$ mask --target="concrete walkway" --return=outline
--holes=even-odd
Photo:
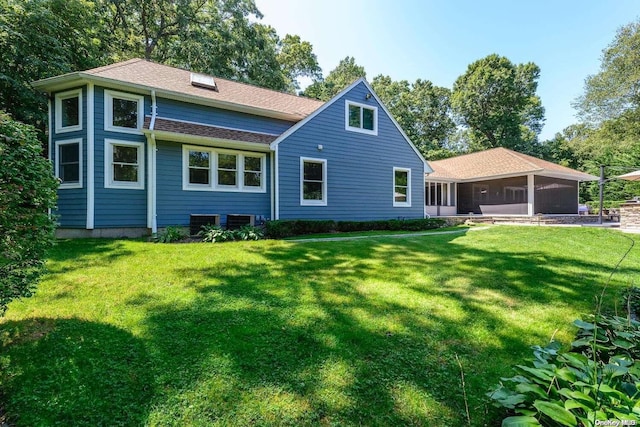
[[[487,229],[490,227],[484,226],[482,227],[474,227],[465,229],[442,231],[428,231],[412,233],[396,234],[380,234],[360,236],[353,236],[333,237],[319,238],[297,239],[285,240],[288,242],[298,242],[302,243],[307,242],[343,241],[345,241],[378,238],[394,238],[415,237],[436,235],[457,234],[463,234],[469,231],[478,231]]]

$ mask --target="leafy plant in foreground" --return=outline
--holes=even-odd
[[[518,375],[510,378],[502,378],[502,383],[488,395],[497,406],[507,408],[520,415],[506,418],[502,423],[502,427],[529,426],[582,426],[589,427],[600,425],[602,421],[615,420],[640,423],[640,361],[632,356],[637,354],[637,335],[640,331],[640,322],[629,321],[626,328],[620,330],[619,318],[600,317],[592,323],[581,321],[574,322],[579,327],[578,338],[573,344],[573,351],[560,351],[560,343],[553,341],[544,347],[534,346],[534,359],[530,365],[518,365],[514,368]],[[592,351],[586,355],[578,351],[585,351],[587,347],[596,348],[595,357]]]
[[[183,239],[187,237],[185,232],[179,227],[167,226],[163,232],[159,233],[157,238],[157,242],[162,243],[172,243]]]
[[[223,230],[220,226],[214,225],[204,225],[198,235],[202,237],[203,241],[206,242],[212,243],[230,241],[234,240],[234,235],[233,231],[229,230]]]
[[[237,240],[258,240],[263,239],[264,235],[263,231],[259,228],[249,225],[245,225],[237,230],[233,231],[233,237]]]

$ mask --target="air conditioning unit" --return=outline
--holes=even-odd
[[[255,215],[235,214],[228,214],[227,219],[226,228],[231,230],[238,229],[243,226],[249,225],[251,226],[255,226]]]
[[[220,225],[220,215],[214,214],[190,214],[190,235],[197,235],[201,230],[202,226],[209,225]]]

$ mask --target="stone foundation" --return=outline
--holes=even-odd
[[[620,210],[620,229],[627,229],[640,230],[640,203],[626,203],[621,205]]]
[[[468,220],[475,223],[498,224],[524,224],[541,225],[564,224],[574,225],[589,224],[594,224],[598,223],[598,215],[546,215],[524,216],[503,216],[459,215],[454,217],[433,217],[436,218],[446,219],[447,225],[456,225],[465,223]]]

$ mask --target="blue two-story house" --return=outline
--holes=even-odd
[[[365,80],[359,79],[327,103],[135,59],[111,65],[37,81],[32,86],[49,94],[49,155],[60,182],[57,214],[60,234],[68,236],[129,236],[145,234],[167,226],[188,226],[200,218],[214,219],[223,225],[237,218],[249,221],[276,219],[314,219],[359,220],[424,217],[425,196],[424,175],[432,170]]]

